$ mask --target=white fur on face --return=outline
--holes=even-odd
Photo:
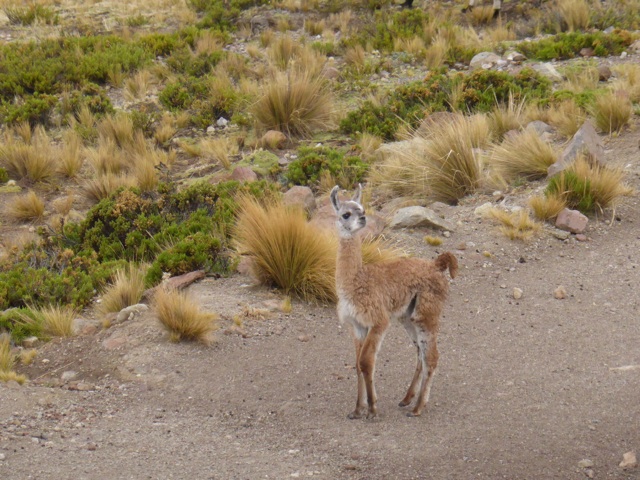
[[[336,213],[337,215],[337,219],[338,231],[341,237],[350,237],[366,225],[366,220],[364,208],[359,204],[353,201],[347,201],[342,203]]]

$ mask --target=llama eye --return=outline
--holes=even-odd
[[[351,213],[348,212],[344,214],[343,213],[342,218],[346,220],[350,218],[351,214]]]

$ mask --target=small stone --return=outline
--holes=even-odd
[[[619,465],[620,468],[625,469],[629,469],[634,468],[638,466],[637,459],[635,451],[630,451],[623,454],[623,459],[621,463]]]
[[[513,290],[513,298],[517,300],[521,299],[523,295],[523,290],[519,288],[515,287]]]
[[[628,54],[626,53],[628,52],[624,51],[620,54],[620,58],[622,59],[626,58]]]
[[[78,373],[74,371],[66,371],[62,373],[61,377],[62,381],[68,381],[73,379],[77,377]]]
[[[477,217],[486,217],[488,213],[493,207],[492,203],[491,202],[487,202],[477,207],[474,211],[474,215]]]
[[[450,238],[451,234],[449,231],[445,231],[442,233],[445,238]]]
[[[592,460],[588,459],[584,459],[577,463],[580,468],[589,468],[594,466],[594,462]]]
[[[554,290],[553,294],[556,299],[565,299],[567,295],[567,292],[564,286],[560,285]]]
[[[124,308],[119,312],[115,319],[115,323],[122,323],[126,321],[132,320],[135,316],[140,314],[143,312],[148,310],[148,306],[144,304],[135,304]]]
[[[577,241],[584,242],[588,240],[588,238],[586,235],[582,234],[576,234],[575,237]]]
[[[215,132],[215,128],[214,126],[211,126],[207,127],[206,133],[209,134],[214,134]]]
[[[228,120],[223,117],[221,117],[216,121],[216,125],[223,128],[227,126],[229,122]]]
[[[594,470],[592,469],[586,469],[584,472],[587,477],[590,478],[594,478]]]
[[[565,208],[558,215],[556,219],[555,226],[560,229],[576,234],[583,233],[588,223],[588,219],[585,215],[578,211]]]
[[[481,68],[485,69],[489,69],[500,60],[502,60],[500,56],[492,52],[480,52],[473,57],[468,65],[472,69]]]
[[[97,449],[97,445],[94,443],[89,443],[87,446],[87,450],[91,451],[95,451]]]
[[[612,75],[611,69],[607,66],[605,65],[601,65],[598,67],[599,81],[605,82],[609,80]]]
[[[103,347],[107,350],[114,350],[126,344],[127,340],[124,336],[113,336],[103,341]]]
[[[69,390],[76,391],[90,391],[94,389],[95,388],[91,385],[87,383],[83,382],[75,382],[69,385]]]
[[[6,459],[6,455],[4,453],[0,453],[0,461],[4,461]]]
[[[241,182],[252,182],[257,180],[258,178],[257,174],[254,172],[252,168],[244,166],[239,166],[235,168],[230,176],[230,180],[235,180]]]
[[[591,57],[595,55],[593,48],[587,47],[583,48],[579,52],[582,57]]]
[[[556,238],[560,240],[567,240],[570,236],[570,232],[562,230],[557,229],[553,229],[552,231],[551,229],[551,234]]]
[[[310,336],[305,334],[303,335],[298,336],[298,340],[301,342],[305,343],[310,341]]]
[[[38,337],[34,336],[32,336],[25,338],[22,342],[22,346],[26,348],[34,348],[38,341]]]

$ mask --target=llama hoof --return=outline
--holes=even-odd
[[[347,415],[347,418],[353,420],[357,419],[361,419],[363,417],[362,413],[358,412],[359,411],[355,411],[350,413]]]
[[[399,408],[400,407],[405,407],[410,405],[411,401],[409,401],[403,400],[398,403]]]
[[[376,420],[378,415],[377,416],[377,412],[371,412],[367,414],[367,420]]]
[[[407,414],[405,415],[408,417],[414,418],[412,417],[417,417],[421,416],[421,413],[419,412],[417,413],[413,411],[405,413]]]

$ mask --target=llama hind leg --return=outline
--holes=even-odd
[[[422,376],[422,380],[418,399],[414,408],[408,415],[411,416],[420,416],[428,401],[433,380],[437,367],[439,355],[437,347],[437,334],[424,332],[419,332],[419,345],[423,367],[426,374]]]
[[[423,366],[420,349],[418,345],[418,341],[417,332],[415,326],[408,317],[405,317],[401,322],[412,342],[416,348],[417,356],[417,363],[415,372],[413,378],[405,396],[402,401],[399,402],[399,406],[402,407],[409,406],[415,396],[421,377],[423,370]]]

